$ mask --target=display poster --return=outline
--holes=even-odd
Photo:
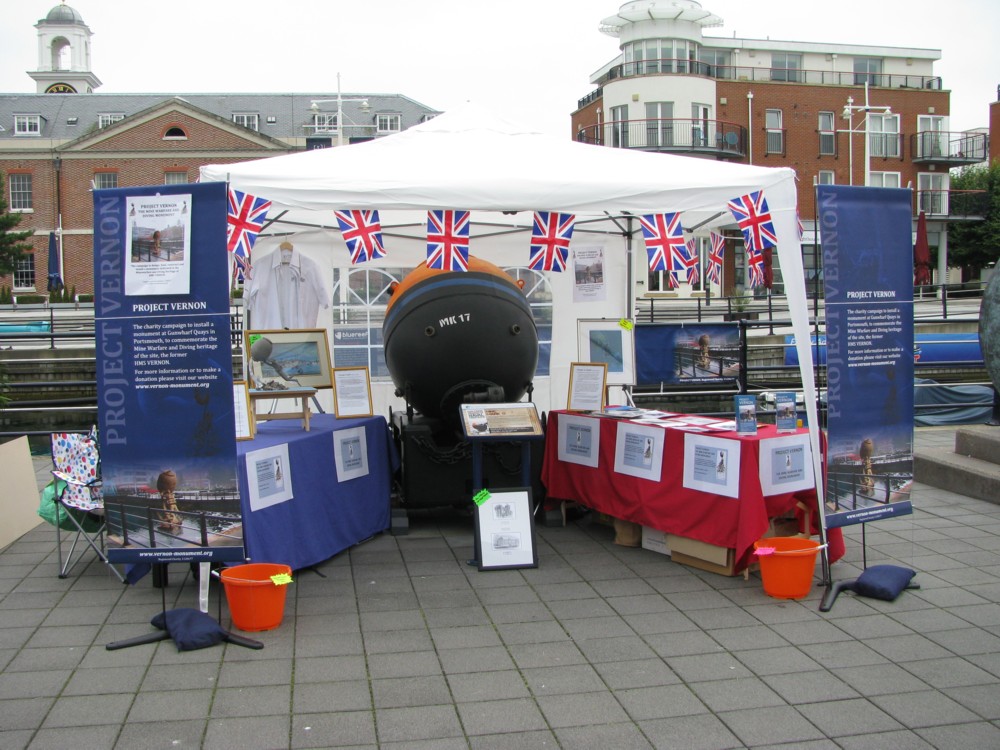
[[[759,473],[762,491],[765,496],[784,494],[813,488],[815,484],[813,475],[808,434],[804,433],[760,440]]]
[[[244,557],[240,495],[237,486],[236,431],[229,307],[229,273],[226,246],[227,195],[224,183],[96,190],[93,194],[96,349],[99,429],[109,560],[115,563],[242,561]],[[146,235],[159,230],[158,242],[146,247]]]
[[[580,247],[572,246],[571,251],[571,261],[574,274],[573,299],[574,303],[605,301],[607,296],[607,292],[605,280],[605,262],[603,246],[584,246]]]
[[[595,411],[603,409],[605,404],[607,363],[583,363],[575,362],[570,364],[570,377],[567,400],[567,409],[577,411]]]
[[[131,296],[187,295],[191,288],[191,238],[192,196],[188,188],[182,193],[171,195],[162,190],[152,195],[136,195],[133,190],[125,198],[125,208],[127,215],[125,243],[128,249],[123,265],[125,272],[125,294]]]
[[[798,421],[796,405],[796,396],[794,392],[777,392],[775,395],[775,424],[778,432],[794,432],[798,427]]]
[[[473,499],[477,506],[476,518],[476,533],[477,555],[479,570],[498,569],[530,568],[539,566],[535,542],[532,510],[531,489],[526,487],[491,491],[483,490]]]
[[[558,422],[558,460],[573,463],[598,469],[600,445],[600,423],[597,418],[571,415],[567,414],[560,414]]]
[[[756,435],[757,431],[756,402],[756,396],[749,394],[742,394],[734,396],[734,410],[736,426],[736,433],[743,435]]]
[[[543,437],[542,427],[535,404],[531,402],[512,402],[514,403],[476,404],[461,404],[460,412],[462,427],[466,438],[489,437],[513,438],[518,437]]]
[[[661,477],[665,433],[662,427],[644,425],[628,421],[621,421],[617,425],[614,472],[659,483]]]
[[[638,324],[635,328],[636,373],[637,385],[677,385],[723,383],[730,384],[738,378],[740,370],[740,333],[738,323],[701,324],[653,324]]]
[[[338,483],[366,476],[369,474],[369,468],[365,427],[360,427],[338,430],[333,433],[334,455]]]
[[[247,452],[246,456],[246,476],[249,495],[249,506],[252,513],[293,499],[291,469],[287,443]]]
[[[738,499],[741,450],[740,440],[713,437],[708,435],[696,433],[685,433],[684,440],[683,486],[689,489]]]
[[[817,190],[825,288],[828,452],[825,518],[828,527],[837,527],[911,513],[910,495],[913,479],[913,278],[911,190],[822,185]]]

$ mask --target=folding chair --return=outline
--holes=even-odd
[[[57,553],[60,578],[66,578],[69,572],[80,559],[87,546],[94,550],[100,560],[124,583],[126,579],[108,560],[105,550],[106,524],[101,486],[98,439],[95,426],[89,433],[54,433],[51,438],[52,444],[53,475],[56,481],[56,487],[62,489],[56,493],[56,517]],[[68,555],[63,560],[62,513],[71,521],[70,533],[74,534]],[[77,546],[81,539],[86,544],[74,560]]]

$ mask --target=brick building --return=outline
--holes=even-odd
[[[434,116],[439,112],[401,95],[316,92],[299,94],[107,94],[93,93],[102,83],[90,69],[91,32],[76,9],[61,3],[37,23],[39,69],[29,73],[37,85],[35,94],[0,94],[0,173],[4,174],[7,208],[24,216],[18,229],[31,229],[33,250],[13,276],[0,277],[0,287],[12,288],[16,295],[47,292],[49,233],[57,234],[64,283],[81,294],[93,291],[91,189],[185,183],[197,180],[200,165],[235,162],[315,148],[334,147],[392,134]]]
[[[803,255],[807,278],[819,278],[815,260],[814,189],[815,183],[914,188],[913,222],[922,210],[927,215],[930,245],[947,250],[946,221],[981,219],[983,205],[949,192],[949,169],[986,161],[989,137],[985,131],[953,132],[949,126],[949,91],[933,69],[941,50],[704,36],[703,29],[721,26],[724,21],[693,0],[632,0],[601,22],[601,31],[620,40],[621,53],[590,76],[595,89],[580,100],[571,120],[575,139],[610,147],[633,148],[755,165],[794,168],[799,176],[798,201],[804,230]],[[728,252],[722,292],[729,294],[744,287],[743,253]],[[650,291],[666,289],[663,278],[654,274],[646,282]],[[741,240],[728,245],[742,248]]]

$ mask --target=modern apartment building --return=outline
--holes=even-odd
[[[0,94],[0,173],[4,174],[7,206],[24,217],[18,229],[33,230],[33,250],[13,276],[0,277],[0,287],[11,287],[16,295],[47,292],[49,236],[55,232],[64,282],[81,293],[93,292],[92,205],[91,189],[194,182],[201,165],[242,161],[309,149],[332,147],[373,139],[403,130],[439,113],[405,96],[334,92],[281,94],[94,94],[101,82],[91,69],[91,32],[78,11],[62,3],[37,22],[38,67],[29,74],[36,84],[35,94]]]
[[[793,167],[799,176],[798,201],[804,231],[803,254],[807,279],[817,279],[814,185],[818,183],[913,188],[914,227],[920,211],[926,214],[930,245],[947,252],[947,221],[982,219],[982,197],[952,194],[949,188],[949,169],[985,161],[990,153],[987,132],[954,132],[949,125],[949,90],[933,69],[941,50],[706,36],[704,30],[721,26],[724,21],[694,0],[632,0],[601,22],[601,31],[620,40],[620,54],[590,76],[595,90],[580,100],[571,120],[575,139],[608,147],[636,149],[765,166]],[[745,287],[743,252],[728,252],[722,292],[729,294]],[[666,290],[665,279],[655,274],[646,281],[649,291]],[[775,282],[780,285],[780,269],[775,269]],[[741,240],[728,243],[742,249]]]

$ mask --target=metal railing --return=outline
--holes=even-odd
[[[746,154],[747,135],[746,128],[733,123],[717,120],[686,118],[651,118],[647,119],[609,121],[599,125],[588,126],[578,131],[576,138],[579,142],[622,148],[669,152],[703,151],[733,158],[741,158]]]
[[[950,220],[984,220],[989,210],[990,196],[989,191],[981,190],[916,190],[914,194],[914,216],[919,216],[919,212],[924,212],[928,218],[946,218]]]
[[[950,165],[971,164],[987,160],[989,153],[989,139],[986,133],[953,132],[945,131],[920,131],[910,136],[910,151],[914,161],[933,163],[942,163]]]

